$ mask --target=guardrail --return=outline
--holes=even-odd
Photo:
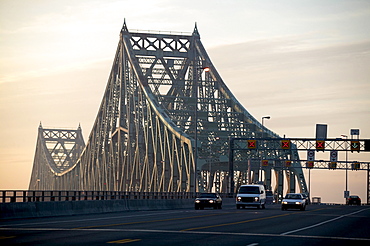
[[[94,200],[106,200],[129,199],[192,199],[196,197],[199,193],[187,192],[136,192],[114,191],[42,191],[20,190],[6,191],[2,190],[4,191],[0,191],[0,203],[27,202],[38,202],[61,201],[71,201]],[[224,198],[229,197],[233,197],[233,195],[231,194],[224,193],[219,195]]]

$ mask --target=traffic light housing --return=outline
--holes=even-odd
[[[247,145],[248,149],[256,149],[257,144],[256,141],[257,140],[247,140]]]
[[[286,160],[285,163],[285,167],[291,167],[291,161],[290,160]]]
[[[350,145],[351,151],[351,152],[355,151],[360,152],[360,142],[358,141],[351,141]]]
[[[336,169],[337,165],[337,162],[330,162],[329,165],[329,169]]]
[[[320,150],[324,151],[325,149],[325,140],[316,140],[316,149],[317,151]]]
[[[352,163],[352,168],[353,170],[357,170],[360,169],[360,163],[359,162],[356,162]]]
[[[314,161],[307,161],[306,163],[306,167],[309,168],[313,168],[314,166]]]
[[[364,151],[370,151],[370,140],[364,140]]]
[[[291,144],[290,140],[281,140],[281,148],[284,149],[290,149],[291,148]]]
[[[267,167],[268,165],[268,160],[262,160],[262,165],[263,167]]]

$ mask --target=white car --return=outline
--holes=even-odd
[[[290,208],[297,209],[301,209],[299,210],[304,211],[307,205],[306,200],[302,195],[301,193],[287,193],[285,197],[282,202],[281,207],[282,210],[286,210]]]

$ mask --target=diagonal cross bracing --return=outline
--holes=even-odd
[[[38,134],[36,150],[31,178],[29,186],[29,190],[62,190],[67,189],[64,187],[69,187],[69,189],[79,189],[75,178],[78,178],[78,169],[76,168],[76,164],[85,146],[80,126],[77,130],[55,129],[45,129],[40,125],[38,130]]]
[[[279,138],[279,136],[262,126],[236,99],[220,77],[201,43],[199,34],[196,27],[191,35],[180,35],[128,32],[125,22],[120,33],[120,38],[105,92],[94,124],[85,148],[80,157],[69,171],[62,174],[76,177],[74,185],[81,190],[103,190],[176,192],[209,191],[224,192],[228,191],[227,183],[228,173],[228,138],[233,137],[242,137],[255,138],[264,137]],[[246,174],[246,163],[248,159],[264,156],[252,156],[244,151],[235,154],[235,183],[240,184],[252,181]],[[303,192],[307,191],[302,171],[299,167],[286,170],[290,177],[294,174],[298,179],[298,183]],[[287,158],[286,153],[276,151],[265,151],[263,155],[272,155],[282,159]],[[290,179],[291,190],[295,184],[294,179]],[[210,71],[205,71],[206,66]]]

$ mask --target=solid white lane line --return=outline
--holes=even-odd
[[[328,220],[318,223],[313,225],[298,229],[290,231],[283,233],[279,234],[282,235],[286,235],[290,234],[304,230],[313,228],[319,226],[323,225],[324,224],[332,222],[339,219],[359,213],[366,210],[370,209],[370,208],[365,208],[367,209],[364,209],[357,211],[344,215]]]
[[[197,231],[184,231],[162,230],[135,229],[79,229],[57,228],[0,228],[0,231],[84,231],[107,232],[131,232],[154,233],[159,233],[192,234],[218,235],[244,236],[251,236],[274,237],[283,237],[298,238],[321,239],[328,239],[345,240],[366,241],[370,242],[370,238],[357,238],[339,237],[325,236],[303,235],[290,235],[274,234],[252,233],[245,233],[223,232]]]
[[[25,223],[19,224],[14,224],[0,225],[0,229],[1,227],[10,226],[19,226],[36,225],[47,224],[66,223],[81,222],[88,221],[92,221],[105,220],[121,218],[141,217],[146,216],[157,215],[173,213],[179,213],[178,211],[174,211],[172,212],[168,212],[145,214],[126,215],[122,216],[107,217],[95,218],[89,219],[69,220],[64,220],[60,221],[60,220],[44,222]],[[38,218],[41,219],[43,218]]]

